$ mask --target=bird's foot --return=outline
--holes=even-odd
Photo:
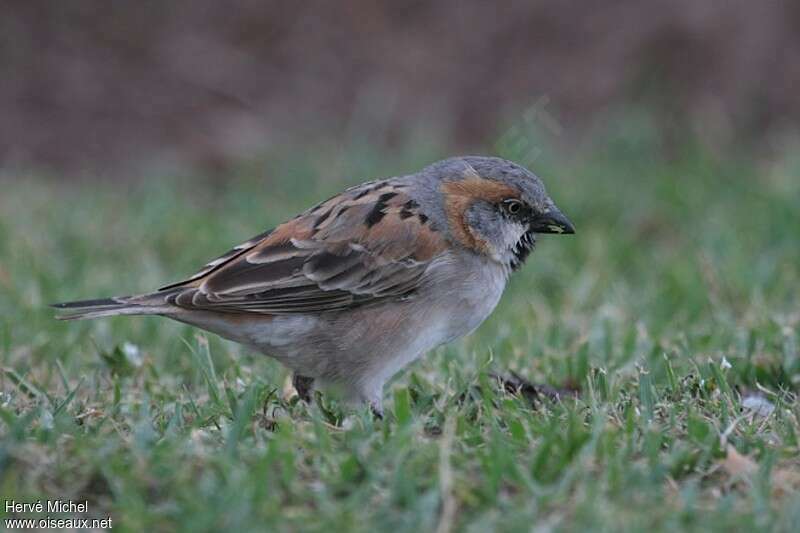
[[[292,384],[301,400],[307,403],[311,403],[311,393],[313,390],[314,378],[303,376],[298,374],[294,374],[292,380]]]
[[[384,417],[384,412],[382,404],[382,390],[378,391],[363,398],[364,403],[366,403],[370,410],[375,420],[382,420]]]
[[[383,420],[384,416],[382,406],[380,405],[375,405],[371,402],[369,405],[371,412],[373,416],[376,420]]]
[[[543,398],[552,401],[557,401],[568,398],[577,398],[579,395],[579,390],[575,387],[554,387],[544,384],[532,383],[518,374],[512,371],[509,375],[502,375],[492,374],[493,377],[498,380],[506,391],[512,394],[517,394],[522,396],[533,405],[539,404]]]

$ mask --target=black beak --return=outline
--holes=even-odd
[[[535,233],[566,234],[575,234],[575,229],[573,225],[566,216],[553,206],[548,213],[534,215],[531,220],[530,225],[530,229]]]

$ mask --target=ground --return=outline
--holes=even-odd
[[[798,458],[800,283],[800,161],[783,154],[711,153],[689,142],[666,153],[652,127],[624,127],[566,155],[492,147],[485,150],[527,161],[544,179],[553,198],[578,227],[575,237],[546,236],[510,286],[493,316],[471,337],[439,349],[397,377],[386,389],[386,418],[376,421],[366,409],[353,411],[330,398],[318,398],[310,407],[285,394],[286,370],[265,357],[191,328],[156,318],[120,318],[89,322],[56,322],[47,303],[145,291],[190,274],[206,260],[338,190],[372,177],[411,171],[448,153],[429,148],[383,153],[364,147],[337,149],[321,147],[259,158],[232,172],[229,180],[165,175],[121,186],[87,181],[63,183],[54,176],[6,175],[0,200],[0,489],[4,501],[87,500],[89,517],[111,516],[118,530],[510,531],[549,530],[797,530],[800,519],[800,462]],[[579,391],[577,397],[535,401],[507,391],[491,376],[513,372],[531,381]]]

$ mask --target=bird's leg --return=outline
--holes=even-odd
[[[375,419],[382,420],[384,416],[383,408],[382,403],[382,392],[383,386],[375,388],[378,390],[372,390],[365,398],[366,402],[370,409]]]
[[[313,389],[314,378],[303,376],[295,373],[292,378],[292,384],[296,391],[300,399],[307,403],[311,403],[311,393]]]
[[[358,400],[362,403],[367,405],[375,418],[379,420],[383,419],[384,414],[382,405],[383,387],[383,382],[373,382],[362,383],[356,388]]]
[[[491,374],[503,387],[508,393],[520,395],[534,405],[540,403],[542,399],[548,399],[552,401],[558,401],[563,398],[579,398],[579,392],[576,386],[560,388],[542,384],[533,383],[511,370],[510,375],[505,375]]]
[[[371,411],[374,418],[378,420],[383,420],[384,416],[382,407],[381,402],[374,403],[370,401],[369,406]]]

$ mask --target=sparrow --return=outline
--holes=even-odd
[[[188,279],[145,294],[55,304],[61,320],[84,319],[122,315],[159,315],[195,326],[252,348],[285,364],[293,373],[293,383],[301,398],[308,400],[314,387],[333,384],[344,390],[348,399],[367,404],[377,416],[381,416],[383,387],[394,374],[429,351],[472,332],[494,311],[511,274],[520,268],[535,246],[537,233],[573,234],[574,226],[549,197],[541,180],[525,167],[497,157],[463,156],[435,162],[417,173],[367,182],[350,188],[238,246],[209,263]]]

